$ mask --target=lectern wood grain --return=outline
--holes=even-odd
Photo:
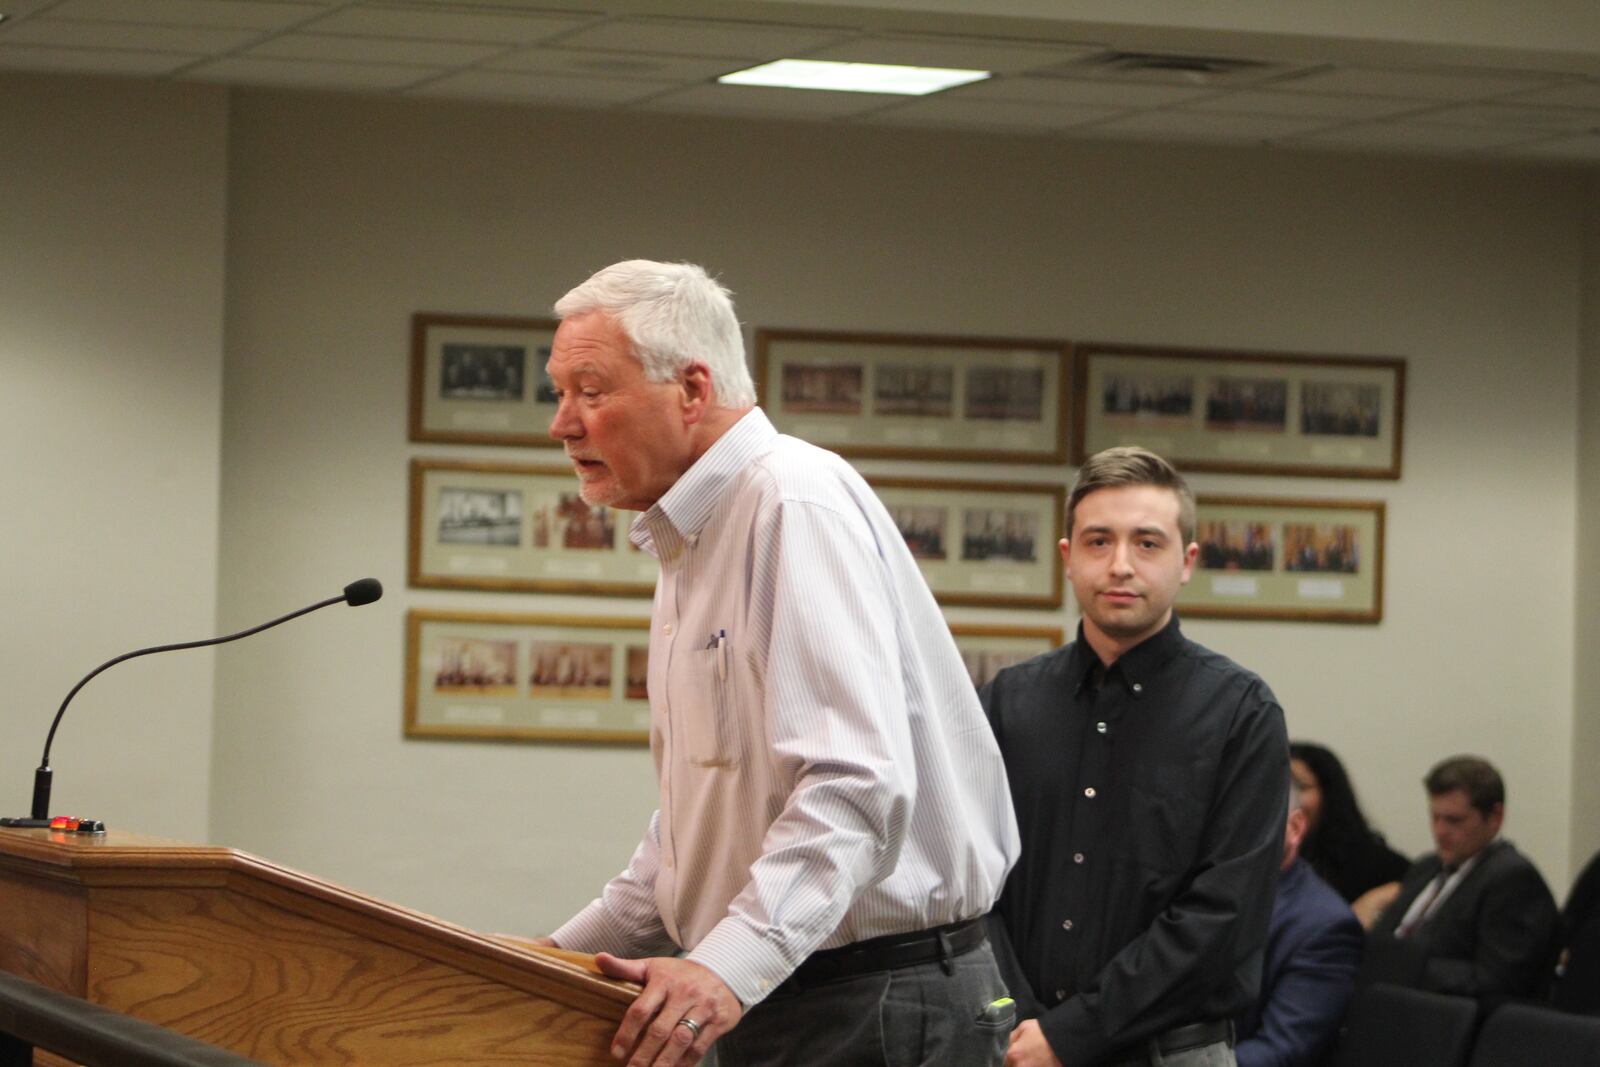
[[[267,1062],[286,1064],[432,1065],[436,1064],[610,1065],[607,1044],[637,989],[596,976],[585,965],[535,954],[231,850],[203,848],[123,835],[84,840],[47,831],[0,831],[0,966],[93,1001]]]

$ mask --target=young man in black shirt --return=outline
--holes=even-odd
[[[1288,781],[1287,739],[1280,705],[1261,678],[1184,637],[1172,606],[1196,559],[1194,497],[1169,463],[1144,449],[1116,447],[1086,461],[1070,494],[1061,550],[1082,618],[1076,642],[1001,672],[980,693],[1006,761],[1024,847],[991,921],[1014,951],[1007,975],[1025,1020],[1012,1035],[1007,1067],[1093,1067],[1140,1064],[1203,1067],[1234,1064],[1232,1020],[1250,1007],[1259,992],[1263,949],[1282,849]]]

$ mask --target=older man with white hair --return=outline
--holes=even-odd
[[[716,1041],[719,1066],[769,1065],[1000,1064],[1014,1014],[979,921],[995,901],[1020,847],[1002,762],[947,626],[896,526],[869,486],[838,456],[777,432],[756,403],[737,321],[727,291],[696,266],[631,260],[603,269],[556,303],[560,323],[547,366],[560,403],[549,432],[564,444],[587,502],[640,511],[629,538],[660,561],[650,637],[648,684],[660,805],[628,866],[594,902],[552,934],[559,947],[598,952],[602,970],[645,985],[614,1038],[612,1054],[638,1067],[696,1063]]]

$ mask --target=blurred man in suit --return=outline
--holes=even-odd
[[[1556,902],[1538,870],[1508,842],[1498,837],[1504,815],[1504,783],[1493,766],[1479,757],[1459,756],[1440,762],[1425,778],[1436,851],[1414,862],[1403,879],[1398,897],[1380,916],[1371,933],[1362,981],[1389,981],[1430,991],[1495,1000],[1539,995],[1549,973],[1558,918]]]
[[[1312,1067],[1321,1063],[1337,1035],[1354,987],[1361,960],[1364,932],[1349,905],[1298,855],[1309,824],[1297,787],[1291,782],[1281,873],[1268,932],[1260,999],[1240,1023],[1236,1054],[1239,1067]]]

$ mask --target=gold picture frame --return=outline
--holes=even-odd
[[[1078,346],[1074,465],[1109,446],[1139,444],[1159,454],[1184,471],[1380,479],[1401,477],[1406,363],[1404,359],[1279,354],[1090,343]]]
[[[557,408],[545,367],[558,323],[551,319],[420,312],[412,315],[409,439],[414,442],[547,447],[559,446],[546,432]]]
[[[417,458],[410,465],[408,580],[413,587],[510,592],[570,593],[644,597],[652,596],[658,567],[654,557],[633,547],[626,534],[634,513],[583,502],[571,468]]]
[[[778,429],[846,456],[980,462],[1060,464],[1068,453],[1073,354],[1069,342],[787,329],[758,329],[755,334],[756,380],[763,408]]]
[[[1190,581],[1178,595],[1177,610],[1184,617],[1376,623],[1382,620],[1385,504],[1375,500],[1328,500],[1207,495],[1197,498],[1197,540],[1201,549]]]
[[[1062,627],[950,623],[950,630],[976,688],[980,688],[1002,669],[1060,647],[1065,639]]]
[[[1062,562],[1057,545],[1063,536],[1066,489],[1060,485],[955,481],[870,476],[866,478],[890,513],[937,601],[945,605],[1033,608],[1059,608],[1063,601]]]
[[[407,616],[404,736],[412,738],[541,741],[643,744],[649,740],[649,705],[644,691],[649,633],[649,618],[616,618],[411,610]]]

